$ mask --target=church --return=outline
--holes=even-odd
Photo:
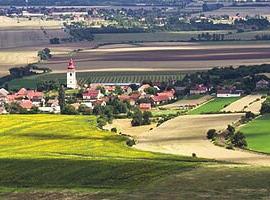
[[[73,60],[74,59],[70,59],[69,64],[68,62],[67,75],[67,88],[74,89],[75,89],[79,86],[77,85],[76,72],[75,64]]]

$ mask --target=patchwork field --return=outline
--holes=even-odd
[[[232,103],[236,101],[241,98],[235,97],[230,97],[228,98],[216,98],[202,105],[197,108],[194,109],[189,112],[189,114],[201,114],[212,113],[216,113],[222,111],[223,108],[230,105]]]
[[[269,114],[260,117],[249,123],[241,128],[240,129],[245,135],[247,139],[249,149],[257,151],[262,152],[270,153],[270,144],[269,146],[270,140],[270,116]]]

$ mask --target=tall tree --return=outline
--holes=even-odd
[[[61,85],[58,92],[58,97],[59,105],[61,110],[61,114],[64,110],[65,106],[65,89],[63,85]]]

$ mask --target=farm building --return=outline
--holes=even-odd
[[[266,89],[269,88],[269,81],[263,80],[261,80],[257,82],[256,85],[256,89],[258,90],[262,89]]]
[[[196,85],[196,86],[191,88],[190,90],[190,94],[193,95],[202,94],[206,94],[208,91],[208,87],[207,87],[202,84],[198,85]]]
[[[242,95],[242,91],[240,90],[219,90],[218,89],[217,94],[216,96],[221,98],[232,97],[240,97]]]
[[[151,110],[151,103],[141,103],[139,106],[139,108],[143,111]]]

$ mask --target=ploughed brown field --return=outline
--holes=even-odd
[[[153,46],[131,46],[119,46],[119,47],[111,45],[96,49],[86,49],[76,53],[68,54],[60,54],[56,55],[48,62],[41,64],[42,65],[48,66],[56,72],[61,72],[65,71],[65,66],[69,58],[74,58],[80,71],[108,70],[114,71],[121,70],[179,70],[187,71],[200,70],[206,70],[218,66],[233,66],[257,64],[270,63],[270,49],[269,45],[259,44],[236,45],[214,44],[215,45],[200,43],[181,43],[177,46],[173,45],[169,46],[167,43],[162,46],[153,44]]]

